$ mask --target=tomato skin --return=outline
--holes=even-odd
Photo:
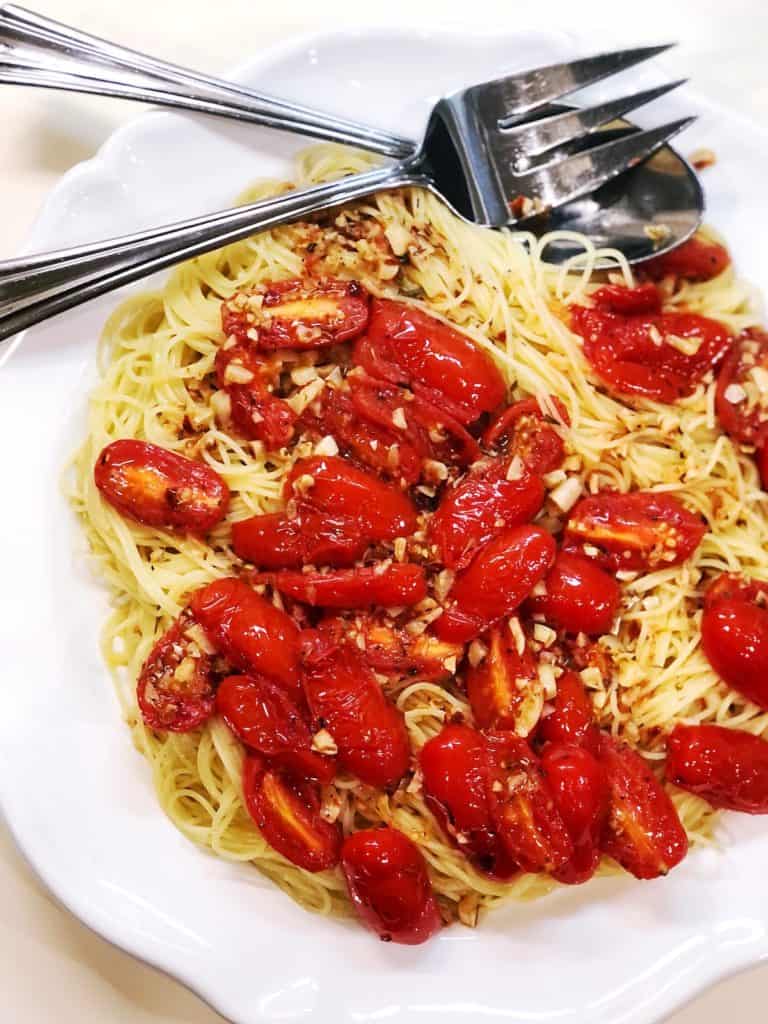
[[[690,725],[676,724],[668,739],[666,773],[670,782],[707,800],[713,807],[755,814],[768,814],[768,742],[764,739],[741,730],[714,725]]]
[[[293,437],[296,415],[288,404],[268,390],[268,380],[278,375],[253,350],[244,346],[235,346],[220,349],[215,360],[218,387],[225,390],[230,399],[231,419],[240,432],[248,439],[263,441],[268,449],[275,450],[287,445]],[[252,374],[252,380],[239,383],[234,377],[248,374]]]
[[[715,242],[710,242],[699,236],[695,236],[669,252],[641,263],[637,270],[656,281],[670,275],[690,281],[699,282],[708,281],[716,277],[731,264],[730,255],[725,247]]]
[[[338,643],[320,631],[306,630],[302,636],[303,676],[304,691],[312,714],[332,735],[338,747],[338,763],[366,784],[385,789],[395,787],[408,769],[410,761],[410,743],[402,714],[384,695],[373,673],[365,664],[359,651]]]
[[[466,691],[477,726],[482,729],[509,729],[519,733],[522,727],[527,735],[535,723],[530,726],[524,720],[526,697],[530,692],[535,690],[538,679],[535,660],[527,643],[522,652],[518,653],[515,639],[506,624],[491,628],[486,641],[488,652],[479,665],[467,667],[465,678]]]
[[[137,684],[137,701],[144,720],[149,728],[163,731],[188,732],[200,726],[214,713],[214,695],[211,659],[195,645],[188,654],[189,639],[185,639],[185,631],[194,625],[194,618],[185,611],[155,643],[142,667]],[[190,678],[179,679],[174,674],[186,659],[192,659]]]
[[[556,546],[550,534],[536,526],[520,526],[504,532],[480,550],[467,569],[458,575],[448,594],[448,604],[444,614],[435,622],[435,633],[440,639],[455,642],[468,642],[509,614],[527,597],[537,582],[543,578],[554,562]]]
[[[544,742],[559,745],[583,745],[593,752],[596,748],[599,734],[595,723],[592,702],[580,677],[574,672],[566,670],[558,679],[557,690],[551,713],[542,718],[538,731],[538,738]]]
[[[570,860],[553,874],[563,884],[582,884],[593,876],[601,860],[600,839],[608,813],[608,788],[603,766],[586,748],[576,745],[548,744],[541,753],[541,767],[557,808],[570,835],[574,849]]]
[[[362,558],[369,544],[365,535],[361,536],[358,525],[353,521],[343,517],[303,510],[294,519],[280,513],[257,515],[232,524],[232,546],[238,556],[262,569],[297,569],[304,565],[350,566]]]
[[[218,651],[228,659],[232,665],[244,671],[267,675],[281,683],[287,692],[299,699],[301,692],[298,676],[299,652],[299,632],[293,621],[284,613],[265,600],[244,582],[235,578],[224,578],[215,581],[195,592],[190,602],[190,608]]]
[[[768,411],[760,401],[754,404],[746,400],[732,402],[725,396],[731,385],[748,385],[751,371],[755,366],[768,371],[768,333],[758,328],[750,328],[740,334],[723,362],[717,379],[715,405],[718,418],[723,430],[736,442],[763,446],[768,440]],[[762,479],[765,486],[765,473]]]
[[[216,695],[216,709],[236,737],[249,748],[270,759],[272,763],[301,779],[311,779],[325,784],[331,782],[336,772],[333,760],[311,750],[312,738],[309,727],[299,706],[280,686],[264,676],[227,676],[219,685]]]
[[[483,413],[492,410],[504,400],[506,391],[504,380],[490,357],[462,333],[419,309],[391,300],[374,298],[371,305],[371,315],[366,334],[355,346],[354,361],[371,375],[393,383],[423,388],[423,396],[448,411],[462,423],[471,423]]]
[[[223,479],[211,468],[154,444],[138,440],[125,439],[112,442],[101,451],[94,468],[94,481],[103,498],[123,515],[148,526],[203,534],[212,529],[224,518],[229,502],[229,488]]]
[[[736,598],[716,600],[705,605],[701,626],[702,647],[711,666],[724,682],[763,709],[768,709],[768,610],[745,600]]]
[[[247,291],[237,293],[222,304],[222,328],[226,336],[234,335],[239,341],[263,351],[282,349],[304,350],[321,348],[354,338],[365,330],[369,317],[368,294],[359,282],[332,278],[314,279],[293,278],[276,282],[268,282]]]
[[[528,601],[528,607],[533,614],[542,614],[549,624],[568,632],[595,635],[609,632],[619,607],[621,595],[619,586],[615,579],[588,559],[576,554],[561,551],[557,555],[552,568],[545,579],[546,594],[533,597]]]
[[[758,466],[763,490],[768,491],[768,445],[765,445],[758,451],[757,456]]]
[[[338,827],[327,822],[320,816],[320,803],[316,788],[309,784],[291,783],[277,771],[266,769],[260,757],[251,755],[246,758],[243,771],[244,800],[247,809],[266,841],[279,853],[294,864],[313,873],[334,867],[340,861],[342,834]]]
[[[700,518],[689,511],[672,495],[640,491],[626,493],[605,491],[581,499],[572,510],[564,531],[563,550],[591,558],[603,569],[614,572],[621,569],[633,571],[648,571],[680,564],[693,554],[706,532],[706,526]],[[595,556],[588,551],[589,547],[599,549]]]
[[[596,307],[604,312],[622,314],[626,316],[660,312],[662,307],[661,294],[654,284],[646,283],[633,288],[617,285],[605,285],[596,290],[591,296]]]
[[[285,570],[269,574],[259,574],[253,578],[256,582],[269,584],[280,592],[296,600],[314,607],[338,608],[393,607],[417,604],[427,596],[426,576],[421,566],[406,563],[380,564],[359,568],[304,572]]]
[[[479,548],[504,530],[531,521],[543,505],[545,493],[543,484],[540,478],[526,471],[517,479],[507,480],[508,463],[500,460],[485,460],[480,464],[476,464],[463,479],[445,492],[438,508],[430,520],[428,530],[428,541],[437,547],[439,559],[445,567],[453,570],[465,568]]]
[[[609,790],[609,807],[608,818],[602,839],[602,849],[638,879],[652,879],[666,874],[684,858],[688,849],[688,840],[674,805],[669,796],[641,756],[628,746],[617,743],[606,734],[600,734],[599,759],[605,771]]]
[[[442,921],[423,857],[416,845],[401,832],[392,827],[363,829],[347,837],[342,848],[341,861],[351,900],[360,920],[383,940],[409,945],[417,945],[426,941],[442,927]]]
[[[536,398],[529,398],[517,401],[501,412],[485,431],[482,439],[484,447],[510,455],[519,455],[530,474],[544,475],[559,468],[565,455],[565,446],[561,436],[542,411]],[[554,403],[563,422],[569,425],[570,421],[566,408],[558,398],[550,395],[550,401]]]

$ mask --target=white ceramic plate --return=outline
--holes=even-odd
[[[317,1024],[360,1024],[370,1021],[476,1024],[482,1018],[574,1024],[650,1024],[715,980],[768,955],[768,889],[765,884],[768,834],[761,820],[728,816],[720,832],[724,851],[696,852],[668,879],[644,884],[628,879],[603,880],[488,917],[477,932],[453,927],[423,949],[383,945],[357,926],[308,915],[251,869],[225,863],[199,851],[172,828],[156,804],[146,764],[132,749],[96,645],[106,598],[84,571],[83,544],[57,487],[61,467],[80,434],[99,327],[119,296],[112,295],[30,332],[0,375],[3,494],[0,517],[4,567],[0,621],[4,700],[0,723],[0,797],[9,825],[30,862],[50,889],[83,921],[115,944],[177,977],[237,1024],[310,1019]],[[41,249],[101,237],[224,206],[255,177],[287,173],[286,159],[305,142],[274,133],[163,113],[151,113],[117,131],[95,159],[72,170],[48,198],[27,248]],[[268,91],[417,135],[435,96],[469,82],[590,50],[556,34],[494,35],[400,34],[387,30],[312,37],[272,51],[240,73],[241,78]],[[768,252],[756,227],[763,219],[761,168],[768,162],[768,141],[753,126],[688,94],[669,98],[639,120],[697,112],[702,119],[682,144],[713,146],[721,160],[705,177],[713,222],[727,234],[741,266],[757,283],[768,284]],[[610,87],[646,85],[660,76],[647,68]]]

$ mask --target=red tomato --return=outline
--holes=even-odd
[[[528,734],[536,723],[524,721],[527,695],[537,678],[536,662],[527,644],[519,653],[516,644],[516,639],[505,623],[491,629],[486,640],[488,652],[480,664],[466,669],[465,682],[468,697],[476,723],[481,729],[490,728],[507,729]]]
[[[403,717],[400,711],[386,699],[373,673],[365,664],[359,650],[337,643],[319,631],[306,631],[303,635],[304,688],[312,714],[331,734],[338,748],[338,763],[366,784],[386,789],[395,787],[410,766],[410,744]]]
[[[187,630],[194,629],[195,623],[189,612],[184,612],[156,642],[142,667],[137,684],[137,701],[145,722],[150,729],[177,732],[186,732],[197,728],[212,715],[214,708],[214,695],[211,660],[199,647]]]
[[[268,382],[277,375],[251,348],[240,345],[220,349],[215,360],[218,387],[225,390],[229,397],[232,422],[245,437],[252,440],[262,440],[268,449],[274,450],[286,446],[293,437],[296,415],[288,404],[269,391]]]
[[[280,686],[264,676],[228,676],[219,685],[216,695],[216,709],[234,734],[244,745],[268,758],[275,764],[301,779],[311,779],[324,783],[332,782],[335,772],[334,761],[311,750],[312,738],[309,727],[299,706]]]
[[[737,442],[762,446],[768,439],[768,405],[752,374],[753,370],[768,372],[768,333],[757,328],[750,328],[739,335],[723,363],[718,376],[715,401],[717,414],[722,428]]]
[[[349,518],[304,509],[292,519],[282,513],[259,515],[232,524],[232,546],[237,555],[261,569],[290,569],[310,565],[348,566],[361,559],[368,547],[368,538],[360,532],[359,525]]]
[[[285,489],[286,497],[294,497],[299,504],[310,507],[328,515],[345,517],[356,524],[357,531],[371,541],[387,541],[413,533],[417,524],[416,510],[409,498],[398,488],[381,480],[373,474],[357,467],[346,459],[327,456],[315,456],[296,461],[288,476]],[[309,484],[300,488],[299,483]]]
[[[397,384],[406,384],[465,424],[475,421],[482,413],[491,411],[504,400],[506,390],[503,378],[489,355],[462,333],[421,310],[396,301],[375,298],[371,305],[371,316],[366,335],[355,346],[354,360],[372,376]]]
[[[265,839],[275,850],[292,863],[310,872],[317,872],[334,867],[340,861],[341,841],[340,829],[324,820],[320,813],[320,802],[316,787],[291,782],[272,769],[265,770],[261,758],[251,755],[246,758],[243,771],[244,800],[248,811]]]
[[[757,459],[763,490],[768,491],[768,445],[764,445],[757,453]]]
[[[256,582],[269,584],[281,593],[310,606],[333,608],[397,607],[416,604],[428,596],[424,569],[418,565],[381,562],[375,565],[360,568],[305,572],[286,570],[270,574],[260,574],[255,577]]]
[[[622,395],[646,397],[669,403],[691,394],[709,370],[714,369],[727,353],[732,341],[731,333],[717,321],[692,313],[655,311],[624,314],[619,310],[642,301],[629,295],[619,300],[617,293],[624,290],[614,287],[599,289],[592,297],[596,304],[594,308],[571,307],[572,329],[582,337],[584,355],[598,376],[615,392]],[[673,344],[669,339],[681,339],[684,345],[699,345],[694,354],[687,354],[680,343]]]
[[[486,460],[474,466],[463,479],[445,492],[438,508],[429,521],[428,540],[436,547],[439,560],[449,569],[462,569],[467,566],[478,549],[504,530],[531,521],[539,511],[544,501],[544,487],[540,478],[524,470],[520,476],[512,479],[507,478],[509,463],[501,460]]]
[[[708,801],[714,807],[756,814],[768,814],[768,743],[765,739],[740,730],[714,725],[689,725],[677,724],[668,738],[667,778],[673,784],[696,794]]]
[[[298,676],[299,636],[297,627],[287,615],[265,600],[243,581],[233,578],[225,578],[214,581],[193,594],[189,607],[218,651],[236,667],[244,671],[267,675],[281,683],[286,691],[297,697],[301,692]]]
[[[674,805],[669,796],[641,756],[628,746],[617,743],[605,733],[600,737],[599,758],[605,770],[609,789],[609,814],[602,841],[602,849],[638,879],[651,879],[666,874],[684,858],[688,849],[688,840]]]
[[[222,327],[226,336],[234,335],[243,344],[250,344],[263,351],[282,349],[317,349],[352,339],[364,331],[368,322],[368,292],[356,281],[345,281],[333,278],[313,279],[295,278],[261,284],[245,292],[238,292],[222,304]]]
[[[543,413],[536,399],[528,398],[516,402],[507,408],[492,422],[483,435],[483,446],[511,455],[518,455],[531,474],[546,474],[560,467],[565,453],[564,442],[553,421]],[[570,420],[567,411],[561,401],[555,397],[549,397],[556,407],[563,423],[569,424]]]
[[[361,830],[347,837],[342,848],[341,861],[351,900],[360,920],[383,940],[412,945],[422,944],[442,927],[442,920],[427,872],[425,861],[417,846],[401,832],[393,828],[385,827]]]
[[[566,671],[558,678],[557,689],[551,713],[543,717],[537,735],[542,741],[559,745],[584,745],[589,749],[594,749],[598,736],[591,699],[579,676],[575,672]]]
[[[604,312],[614,313],[626,315],[635,315],[660,312],[662,307],[662,296],[654,284],[646,283],[633,288],[617,285],[606,285],[596,290],[591,297],[596,307]]]
[[[626,494],[605,491],[580,500],[572,510],[565,528],[563,544],[564,550],[578,553],[594,559],[605,570],[650,571],[679,564],[692,555],[706,532],[706,525],[698,516],[688,511],[679,500],[670,495],[639,491]]]
[[[223,479],[210,467],[148,442],[126,439],[111,442],[101,451],[94,469],[95,484],[104,498],[123,515],[149,526],[200,533],[208,532],[225,517],[229,501],[229,489]]]
[[[435,632],[440,639],[455,642],[468,642],[517,608],[553,564],[556,549],[554,539],[543,529],[532,526],[520,526],[503,533],[482,548],[468,568],[458,575],[448,594],[448,602],[444,614],[435,622]]]
[[[592,561],[579,555],[564,551],[557,554],[553,567],[543,582],[547,593],[532,597],[527,604],[533,614],[543,615],[547,622],[556,627],[573,633],[602,634],[609,632],[619,607],[621,596],[620,589],[614,578],[603,571]]]
[[[608,789],[604,770],[599,761],[582,746],[549,744],[545,747],[541,756],[541,767],[557,808],[572,840],[574,851],[570,860],[555,872],[555,878],[566,884],[581,884],[593,876],[601,859],[600,840],[608,811]]]
[[[701,626],[702,646],[706,656],[712,667],[725,683],[762,708],[768,709],[768,593],[768,584],[727,575],[719,578],[710,588],[706,596]]]
[[[659,280],[669,275],[692,281],[708,281],[719,275],[731,262],[728,250],[720,244],[708,241],[697,235],[663,255],[648,260],[640,264],[638,270],[654,280]]]

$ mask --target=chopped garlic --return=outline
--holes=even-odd
[[[232,361],[226,367],[224,373],[224,383],[247,384],[254,380],[254,373],[239,363]]]
[[[519,455],[515,455],[510,462],[507,470],[506,477],[507,481],[513,481],[520,480],[523,476],[525,469],[524,464]]]
[[[550,647],[557,637],[556,631],[541,623],[535,623],[533,631],[534,639],[545,647]]]
[[[761,394],[768,393],[768,372],[765,368],[756,365],[751,368],[750,375]]]
[[[394,557],[397,562],[405,562],[407,551],[407,539],[404,537],[398,537],[394,539],[393,547]]]
[[[290,376],[293,383],[301,388],[319,377],[318,372],[314,366],[297,366],[291,370]]]
[[[512,616],[508,621],[508,627],[515,643],[515,648],[518,655],[522,656],[525,650],[526,644],[526,638],[521,626],[518,616]]]
[[[317,443],[314,448],[314,454],[322,456],[334,456],[339,454],[339,448],[337,442],[331,435],[326,435],[319,441]]]
[[[581,495],[582,489],[582,482],[578,476],[571,476],[564,481],[551,491],[549,497],[562,511],[567,512],[575,505]]]
[[[210,403],[217,421],[224,424],[228,423],[231,418],[231,399],[228,393],[224,390],[217,390],[211,396]]]
[[[542,479],[547,488],[552,488],[567,479],[567,476],[563,469],[558,469],[544,475]]]
[[[325,382],[319,378],[315,378],[299,391],[284,400],[290,407],[296,415],[300,415],[320,394],[325,389]]]
[[[488,653],[488,649],[482,641],[476,639],[471,642],[468,651],[468,659],[470,664],[473,668],[478,666],[484,660]]]
[[[397,407],[392,414],[392,421],[394,426],[403,430],[408,430],[408,425],[405,414],[405,410],[401,407]]]
[[[321,729],[313,735],[312,739],[311,750],[317,753],[334,756],[338,753],[338,747],[331,733],[326,729]]]
[[[738,404],[742,402],[747,398],[747,394],[744,388],[740,385],[736,383],[732,383],[725,389],[724,396],[725,400],[731,404]]]
[[[557,677],[554,665],[546,662],[539,662],[537,669],[540,684],[542,688],[544,700],[551,700],[556,696],[557,690]]]

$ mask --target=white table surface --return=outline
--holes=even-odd
[[[385,5],[351,0],[279,0],[224,0],[207,4],[189,0],[27,0],[43,13],[178,62],[215,72],[295,33],[364,24],[510,25],[570,28],[593,33],[596,47],[678,40],[681,46],[665,62],[676,74],[689,76],[698,90],[731,105],[768,126],[768,80],[765,49],[768,38],[768,4],[763,0],[650,0],[625,5],[612,0],[474,0],[467,6],[444,0],[389,0]],[[111,947],[59,908],[43,890],[0,829],[0,1020],[5,1024],[213,1024],[222,1019],[176,983]],[[4,88],[0,92],[0,256],[12,255],[20,244],[45,194],[62,173],[92,152],[120,122],[138,112],[135,104]],[[768,964],[724,982],[669,1019],[668,1024],[720,1024],[724,1019],[744,1024],[765,1024]]]

